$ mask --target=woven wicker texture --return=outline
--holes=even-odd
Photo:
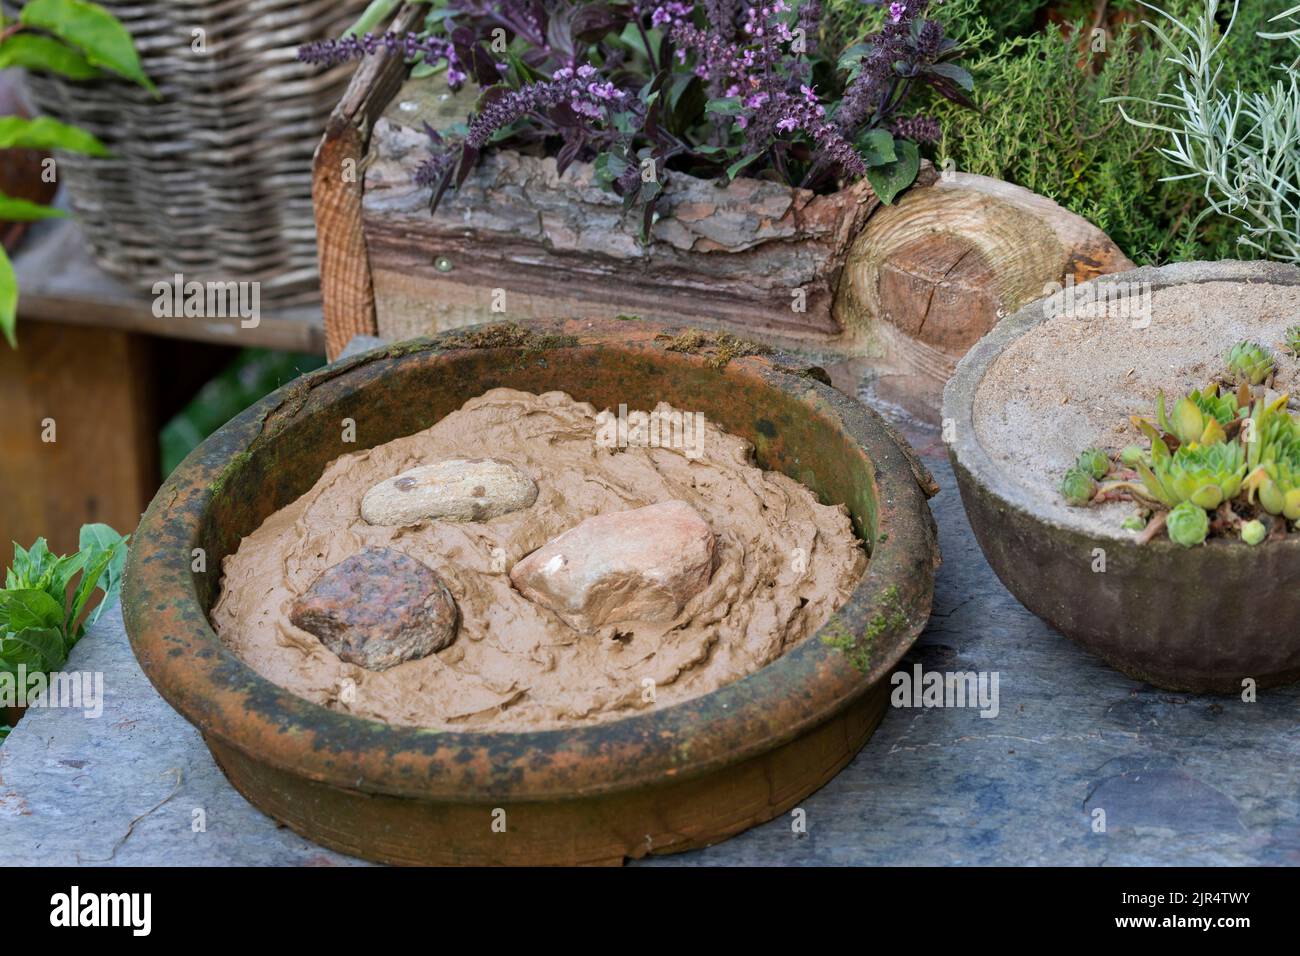
[[[108,146],[112,157],[99,159],[59,154],[59,173],[101,268],[144,290],[181,272],[187,281],[260,281],[262,303],[292,304],[319,298],[311,188],[312,156],[330,112],[343,93],[354,63],[325,70],[295,62],[297,45],[341,34],[365,6],[365,0],[98,0],[131,30],[144,68],[163,94],[161,101],[126,81],[71,82],[55,77],[30,75],[28,83],[34,103],[45,113],[93,132]],[[200,36],[207,52],[194,50]]]

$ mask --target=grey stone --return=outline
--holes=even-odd
[[[538,490],[532,478],[510,462],[493,459],[449,459],[410,469],[377,484],[367,491],[361,505],[361,515],[371,525],[404,526],[427,520],[462,521],[484,521],[530,506],[536,501]]]

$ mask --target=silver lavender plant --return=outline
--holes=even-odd
[[[1173,89],[1153,99],[1114,97],[1125,120],[1134,125],[1167,133],[1170,142],[1160,152],[1186,172],[1169,178],[1203,179],[1206,204],[1197,221],[1215,213],[1227,216],[1242,224],[1238,244],[1269,258],[1300,264],[1300,57],[1280,71],[1276,82],[1265,90],[1222,89],[1220,51],[1236,19],[1240,0],[1235,0],[1227,27],[1219,35],[1216,19],[1221,0],[1206,0],[1200,16],[1190,24],[1143,0],[1138,1],[1167,22],[1145,22],[1173,62],[1182,69]],[[1126,102],[1154,107],[1165,121],[1139,121],[1123,109]],[[1300,26],[1290,30],[1257,34],[1266,41],[1289,41],[1300,47]],[[1273,16],[1271,23],[1298,17],[1300,5]]]

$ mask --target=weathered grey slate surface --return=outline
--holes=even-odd
[[[993,576],[970,533],[946,462],[930,458],[944,491],[933,501],[944,553],[934,617],[909,661],[937,671],[998,671],[1000,713],[983,719],[977,709],[894,709],[859,757],[827,786],[804,801],[808,833],[795,835],[789,819],[779,819],[710,849],[646,862],[651,865],[806,864],[1300,864],[1300,688],[1263,692],[1258,702],[1171,694],[1130,681],[1081,651],[1022,609]],[[194,730],[157,697],[133,660],[115,610],[76,648],[69,669],[104,671],[107,697],[103,717],[89,721],[75,711],[32,711],[0,749],[0,863],[10,865],[73,864],[349,864],[355,861],[316,847],[258,813],[229,787]],[[1106,832],[1093,832],[1093,810],[1105,810]],[[206,832],[193,832],[194,809],[205,811]]]
[[[256,810],[229,785],[195,730],[163,701],[135,662],[123,628],[120,608],[114,608],[75,646],[65,670],[104,673],[103,715],[91,720],[75,709],[30,710],[0,748],[0,864],[7,866],[72,865],[348,865],[357,862],[309,843]],[[196,817],[205,827],[196,830]]]

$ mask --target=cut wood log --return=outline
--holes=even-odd
[[[963,354],[1001,319],[1072,279],[1077,283],[1135,266],[1101,230],[1045,197],[1004,181],[966,173],[947,173],[930,187],[909,190],[896,204],[878,209],[850,248],[835,313],[845,330],[847,351],[880,356],[890,397],[929,410],[937,408],[943,386]]]

